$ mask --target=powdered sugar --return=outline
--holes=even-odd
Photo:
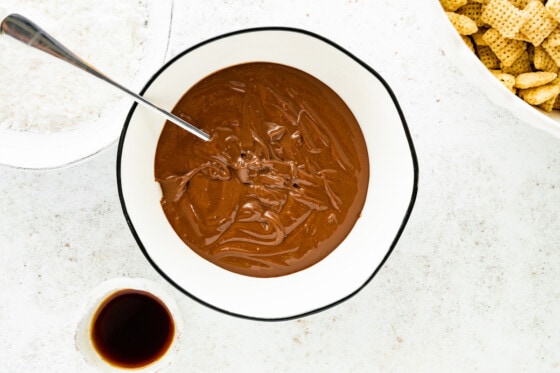
[[[114,107],[122,96],[116,89],[78,69],[53,57],[24,45],[7,36],[1,36],[0,44],[0,129],[45,133],[71,130],[86,122],[95,120]],[[19,13],[34,21],[71,50],[123,85],[132,86],[141,61],[145,54],[144,46],[147,40],[148,0],[82,0],[78,1],[52,0],[3,0],[0,9],[1,19],[10,13]]]

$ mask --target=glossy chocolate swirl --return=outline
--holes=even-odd
[[[312,76],[294,68],[272,63],[248,63],[221,70],[200,81],[183,96],[172,112],[211,134],[210,142],[203,142],[172,124],[166,123],[159,140],[155,162],[155,178],[160,183],[163,195],[161,203],[170,224],[185,243],[199,255],[221,267],[240,274],[259,277],[271,277],[289,274],[311,266],[325,257],[343,241],[358,219],[366,197],[369,172],[367,149],[359,126],[351,111],[334,91]]]

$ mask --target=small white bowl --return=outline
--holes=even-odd
[[[349,235],[329,256],[309,268],[289,275],[272,278],[258,278],[236,274],[208,262],[185,245],[168,223],[160,205],[161,189],[154,179],[154,157],[158,139],[165,122],[149,111],[135,105],[131,109],[119,143],[117,166],[118,188],[124,212],[133,234],[145,256],[158,272],[181,291],[211,308],[236,316],[261,320],[283,320],[302,316],[325,309],[354,295],[370,281],[388,257],[402,232],[411,212],[417,192],[418,167],[412,141],[402,112],[395,96],[388,85],[377,72],[337,45],[322,37],[302,30],[269,27],[239,31],[216,37],[187,50],[165,65],[144,88],[143,95],[156,100],[170,111],[186,91],[201,79],[216,71],[236,64],[259,61],[279,63],[294,67],[311,74],[335,90],[353,112],[361,126],[368,147],[370,170],[368,193],[362,215]]]
[[[162,372],[170,368],[184,341],[183,342],[184,322],[179,307],[173,294],[166,288],[153,281],[142,278],[117,277],[104,281],[92,290],[79,314],[75,336],[75,346],[89,366],[94,368],[96,372],[114,373],[119,372],[151,373]],[[146,292],[152,295],[164,304],[172,316],[174,328],[173,338],[166,352],[158,359],[144,366],[133,368],[118,367],[109,363],[96,350],[91,339],[93,319],[103,302],[112,295],[123,290],[134,290]]]
[[[67,166],[87,159],[105,149],[117,141],[122,130],[122,124],[130,107],[131,99],[124,97],[112,107],[108,107],[98,118],[93,118],[89,121],[77,124],[75,128],[53,132],[41,133],[8,129],[0,129],[0,165],[26,169],[51,169]],[[146,31],[147,38],[145,47],[148,52],[140,61],[139,69],[130,88],[142,86],[145,82],[161,65],[165,59],[171,23],[172,0],[149,2],[147,11],[149,18]],[[52,64],[66,63],[52,57]],[[16,53],[25,53],[28,51],[21,50]],[[92,92],[83,92],[86,96]],[[28,84],[22,80],[21,84]],[[63,37],[59,40],[64,43]],[[90,52],[95,55],[94,51]]]
[[[452,58],[453,62],[472,83],[480,88],[485,95],[492,101],[508,110],[522,121],[555,136],[560,138],[560,112],[556,111],[549,113],[528,104],[520,98],[509,91],[484,65],[478,58],[466,45],[450,22],[440,4],[439,0],[430,0],[430,4],[425,7],[430,14],[426,15],[432,20],[434,37],[442,43],[442,47],[446,55]]]

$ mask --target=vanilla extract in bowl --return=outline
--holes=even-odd
[[[167,351],[172,343],[175,332],[175,325],[169,309],[154,295],[146,291],[131,289],[123,289],[107,297],[100,305],[96,311],[92,320],[90,336],[92,344],[100,356],[111,365],[122,368],[137,368],[146,366],[160,359]]]

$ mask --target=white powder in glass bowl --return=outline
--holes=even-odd
[[[11,38],[5,36],[0,38],[0,109],[0,127],[23,131],[48,132],[72,129],[85,121],[95,119],[121,98],[121,94],[79,70],[42,52],[27,47]],[[146,0],[84,0],[76,1],[54,0],[43,1],[33,0],[3,0],[4,13],[20,13],[37,23],[71,50],[122,84],[131,84],[139,68],[139,61],[143,58],[148,17]]]
[[[3,34],[0,38],[0,165],[35,169],[54,168],[71,164],[87,158],[112,144],[118,139],[125,118],[133,101],[105,82],[57,58],[25,45]],[[18,13],[30,19],[76,54],[90,63],[110,78],[135,92],[139,91],[150,77],[159,69],[165,60],[171,24],[172,0],[0,0],[0,20],[12,13]],[[158,103],[156,97],[150,99]]]

